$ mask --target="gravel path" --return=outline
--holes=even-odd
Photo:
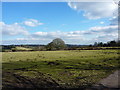
[[[114,88],[115,90],[115,88],[120,90],[120,78],[118,78],[120,73],[120,70],[115,71],[113,74],[112,74],[108,76],[108,77],[103,79],[99,82],[98,83],[96,86],[99,87],[103,87]]]

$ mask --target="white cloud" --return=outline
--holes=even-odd
[[[105,34],[97,36],[94,38],[93,39],[94,43],[95,41],[98,42],[107,42],[113,40],[117,40],[118,38],[118,33],[112,33],[110,34]]]
[[[2,27],[1,31],[3,35],[28,35],[28,33],[26,29],[18,24],[19,23],[9,24],[5,24],[4,22],[0,22],[0,27]]]
[[[109,26],[103,26],[97,27],[99,26],[95,27],[91,27],[89,30],[77,31],[69,32],[69,34],[74,34],[81,35],[79,34],[84,35],[93,35],[106,34],[117,32],[118,32],[118,25],[111,25]]]
[[[118,18],[119,17],[115,16],[109,19],[111,23],[110,25],[118,25]]]
[[[98,27],[93,27],[89,29],[93,32],[101,32],[106,33],[104,32],[108,33],[112,31],[113,33],[114,30],[118,30],[118,25],[112,25],[108,26]]]
[[[113,17],[111,16],[117,15],[117,4],[116,6],[114,2],[69,2],[68,5],[72,8],[77,11],[84,11],[84,14],[83,15],[88,18],[91,19],[96,19],[108,17]]]
[[[30,19],[23,22],[23,24],[27,26],[34,27],[41,25],[43,25],[43,23],[42,23],[37,20],[33,19]]]
[[[100,24],[104,24],[104,22],[100,22]]]
[[[75,38],[73,39],[77,38],[76,39],[80,37],[82,38],[80,33],[79,35],[77,34],[66,32],[57,31],[55,32],[37,32],[31,35],[31,37],[42,38],[51,38],[52,39],[60,37],[61,38],[70,38],[68,39],[72,38],[70,39]]]
[[[0,26],[2,26],[6,24],[4,22],[0,22]]]
[[[5,22],[0,22],[0,28],[1,26],[0,31],[1,34],[2,32],[3,36],[7,35],[11,36],[15,35],[13,36],[18,35],[29,35],[29,33],[26,28],[25,29],[22,25],[21,27],[22,24],[18,23],[8,24],[3,23]],[[42,23],[41,23],[34,19],[29,19],[28,21],[24,21],[24,24],[29,26],[33,27],[44,24]]]
[[[32,34],[25,38],[18,38],[17,40],[23,41],[27,40],[25,41],[29,41],[33,42],[32,41],[37,43],[39,42],[47,44],[48,43],[52,40],[56,38],[60,38],[64,40],[66,43],[71,44],[87,44],[94,43],[95,41],[99,42],[100,41],[106,42],[110,40],[113,40],[118,38],[118,26],[116,25],[114,26],[106,26],[96,27],[92,27],[88,30],[84,31],[86,30],[81,31],[77,31],[63,32],[59,31],[53,32],[36,32]]]
[[[118,38],[118,25],[101,26],[97,27],[92,27],[87,30],[81,30],[83,31],[79,30],[66,32],[59,31],[51,32],[43,32],[41,31],[30,34],[29,34],[27,30],[19,24],[18,23],[10,24],[5,24],[4,22],[0,22],[0,27],[2,27],[2,31],[3,35],[13,36],[14,35],[24,35],[24,37],[20,38],[15,39],[17,40],[11,40],[11,44],[14,44],[18,42],[22,44],[28,43],[29,44],[40,44],[38,43],[42,44],[46,44],[50,42],[51,41],[56,38],[60,38],[64,40],[66,43],[71,44],[87,44],[94,43],[95,41],[99,42],[97,41],[104,41],[104,42],[106,41],[113,40]],[[10,41],[5,40],[3,42],[5,43],[9,42],[10,44]]]
[[[47,35],[47,32],[37,32],[35,33],[33,34],[35,35],[39,35],[37,36],[41,35],[43,36]]]

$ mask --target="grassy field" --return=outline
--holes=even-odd
[[[103,78],[107,77],[111,73],[119,68],[119,64],[118,63],[119,59],[118,54],[119,54],[118,50],[71,50],[69,51],[42,51],[22,52],[4,52],[2,53],[3,77],[3,87],[9,86],[13,84],[17,83],[17,82],[14,77],[14,75],[18,75],[23,78],[24,77],[28,78],[32,80],[34,80],[34,78],[37,82],[41,82],[40,75],[41,72],[42,74],[42,78],[49,80],[49,82],[52,82],[54,79],[54,82],[58,84],[60,87],[67,88],[74,88],[90,86],[96,83]],[[17,86],[19,84],[16,84],[16,88]],[[5,74],[9,74],[8,76]]]

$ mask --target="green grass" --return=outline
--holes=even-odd
[[[12,50],[21,51],[28,51],[33,50],[31,48],[19,47],[14,47],[16,48],[12,48]]]
[[[35,75],[32,71],[32,70],[39,71],[43,73],[52,77],[57,82],[61,85],[71,87],[76,87],[90,85],[94,84],[103,78],[108,76],[109,74],[118,69],[119,69],[119,65],[118,63],[119,59],[118,54],[118,50],[73,50],[69,51],[42,51],[24,52],[3,52],[2,55],[2,59],[3,71],[7,71],[16,73],[22,75],[22,76],[35,77]]]

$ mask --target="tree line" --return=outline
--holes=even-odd
[[[106,43],[100,42],[95,42],[94,45],[90,45],[88,46],[101,47],[116,47],[120,46],[120,40],[117,41],[113,40],[114,41],[110,41]]]
[[[65,43],[62,39],[58,38],[55,39],[46,45],[1,45],[0,47],[0,51],[4,51],[2,52],[6,51],[10,52],[9,51],[15,52],[13,51],[48,51],[63,50],[88,50],[103,49],[101,47],[119,47],[120,45],[120,41],[119,40],[117,41],[113,40],[106,43],[100,42],[95,42],[94,44],[88,45],[75,45],[65,44]],[[108,49],[110,48],[106,48]]]

